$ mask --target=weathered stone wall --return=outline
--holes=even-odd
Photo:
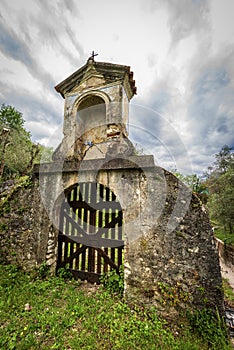
[[[33,180],[27,178],[26,181],[5,183],[1,185],[1,213],[0,236],[0,256],[1,262],[13,263],[18,265],[27,270],[37,267],[44,261],[48,260],[51,247],[50,237],[54,235],[54,229],[48,216],[41,199],[39,188],[38,179],[34,178]],[[55,260],[54,254],[53,250],[53,260]]]
[[[75,162],[66,162],[62,164],[51,163],[34,169],[36,176],[27,188],[19,188],[9,200],[10,210],[3,213],[3,223],[5,227],[1,232],[1,247],[4,259],[8,261],[14,261],[25,268],[36,266],[45,260],[54,270],[56,266],[58,227],[60,207],[67,190],[79,182],[98,182],[110,188],[116,195],[123,210],[123,214],[125,241],[125,294],[128,299],[134,299],[149,305],[153,305],[164,314],[169,314],[174,317],[182,310],[189,307],[194,308],[210,307],[214,309],[218,308],[222,313],[223,307],[222,284],[219,261],[212,231],[207,214],[196,196],[172,174],[159,167],[154,166],[153,158],[149,156],[133,156],[124,158],[93,160],[84,161],[80,164]]]
[[[154,305],[165,314],[165,310],[172,316],[181,310],[191,307],[210,307],[214,309],[217,306],[221,311],[223,306],[221,301],[223,300],[221,286],[222,284],[218,257],[215,247],[212,231],[206,213],[203,211],[197,198],[193,196],[188,211],[177,227],[169,233],[166,228],[168,219],[170,215],[170,211],[163,213],[156,224],[152,225],[146,234],[130,244],[127,259],[126,287],[127,295],[142,301],[147,304]]]

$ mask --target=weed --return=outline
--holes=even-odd
[[[234,307],[234,294],[233,289],[230,285],[227,279],[223,278],[223,288],[225,300],[226,300],[228,304],[232,307]]]
[[[119,273],[116,272],[116,270],[111,270],[110,272],[103,274],[100,278],[100,282],[102,283],[106,290],[113,293],[117,293],[121,295],[123,295],[124,289],[124,270],[123,266],[120,266],[119,271]]]
[[[234,238],[233,234],[228,232],[221,226],[217,226],[217,223],[212,222],[215,226],[214,231],[215,236],[221,240],[227,245],[234,245]]]
[[[227,330],[226,326],[223,321],[220,317],[219,313],[214,314],[213,310],[207,309],[201,309],[193,313],[189,312],[187,313],[191,328],[194,332],[199,334],[209,345],[209,349],[225,349],[225,346],[227,346]]]
[[[8,226],[7,223],[3,223],[5,222],[1,223],[0,224],[0,231],[4,231],[8,230]]]
[[[68,268],[64,267],[66,268],[59,268],[57,272],[57,276],[64,279],[72,279],[73,277],[72,273],[71,272]]]
[[[162,296],[161,301],[162,304],[165,305],[167,304],[171,306],[175,306],[179,304],[181,302],[187,302],[190,300],[190,296],[189,293],[184,291],[181,286],[179,282],[175,285],[174,286],[170,286],[167,284],[163,282],[158,282],[158,290]]]
[[[46,278],[49,275],[50,267],[46,262],[45,260],[40,266],[38,270],[38,277],[44,279],[42,278]]]
[[[30,208],[27,206],[22,206],[18,208],[17,211],[18,214],[22,214]]]

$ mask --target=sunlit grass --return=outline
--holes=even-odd
[[[224,227],[220,225],[213,222],[212,222],[214,229],[214,233],[215,237],[219,238],[221,240],[227,244],[229,244],[234,245],[234,234],[227,231],[225,231]]]
[[[209,333],[204,331],[204,335],[196,333],[196,327],[182,326],[175,333],[173,325],[167,324],[165,320],[160,319],[154,309],[150,311],[135,305],[130,306],[120,297],[109,293],[101,288],[87,288],[87,284],[72,280],[65,280],[60,277],[52,277],[46,276],[46,268],[40,275],[43,279],[36,275],[29,275],[12,266],[6,266],[0,265],[0,349],[26,349],[57,349],[61,350],[76,349],[94,349],[159,350],[206,350],[210,349],[225,350],[232,349],[225,342],[224,334],[221,329],[203,314],[204,324],[209,324]],[[199,326],[203,332],[202,322],[199,318]],[[212,339],[207,338],[207,334],[212,334]],[[217,339],[217,334],[222,336]]]
[[[223,278],[223,285],[224,295],[225,299],[229,306],[234,307],[234,292],[227,279]]]

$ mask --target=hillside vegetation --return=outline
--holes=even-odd
[[[185,176],[174,170],[174,174],[182,181],[188,185],[199,198],[208,211],[214,230],[216,236],[228,244],[234,244],[234,213],[233,209],[234,205],[234,154],[233,149],[225,144],[215,156],[215,161],[208,167],[206,172],[200,177],[195,174]]]

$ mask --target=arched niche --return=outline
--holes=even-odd
[[[80,102],[77,109],[77,124],[81,126],[84,132],[85,132],[93,128],[99,127],[100,126],[106,123],[106,107],[105,102],[101,97],[94,95],[88,95],[80,101]]]
[[[98,127],[100,135],[100,137],[104,136],[107,126],[108,118],[109,102],[110,102],[109,98],[106,94],[97,91],[82,94],[76,101],[73,107],[73,111],[76,115],[76,124],[79,135],[82,136],[88,133],[95,128],[96,132]]]

